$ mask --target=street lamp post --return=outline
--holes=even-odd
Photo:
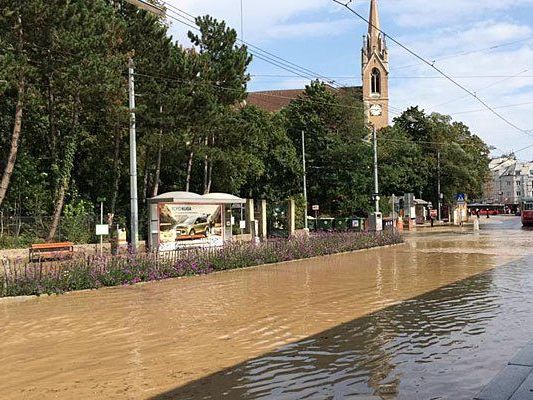
[[[376,126],[372,126],[373,143],[374,173],[374,186],[375,208],[375,212],[379,214],[379,203],[380,199],[379,194],[379,188],[378,165],[378,161],[377,138],[377,131],[375,127]]]
[[[302,137],[302,148],[303,170],[303,185],[304,207],[304,226],[305,230],[308,230],[307,211],[308,204],[307,195],[307,191],[306,164],[305,141],[305,132],[303,129],[301,133]]]
[[[137,166],[136,143],[136,125],[135,102],[135,86],[133,61],[130,57],[128,68],[129,107],[130,109],[130,208],[131,212],[130,231],[131,236],[130,240],[132,251],[136,252],[138,244],[138,202],[137,179]]]

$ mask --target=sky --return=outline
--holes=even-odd
[[[473,97],[439,75],[437,71],[426,65],[389,40],[390,64],[390,97],[391,119],[410,106],[418,106],[427,111],[451,115],[455,120],[464,122],[475,133],[495,148],[494,155],[516,151],[532,144],[532,147],[516,153],[518,158],[529,161],[533,160],[533,0],[378,0],[383,31],[428,60],[492,107],[517,127],[512,127],[487,110]],[[345,8],[329,0],[243,0],[243,24],[241,30],[241,0],[166,0],[168,4],[194,15],[208,14],[225,21],[243,36],[245,41],[346,86],[361,85],[361,56],[362,36],[367,32],[368,26]],[[249,85],[250,91],[291,88],[303,88],[309,81],[256,58],[250,68],[252,79]],[[179,41],[188,46],[187,31],[191,29],[171,19],[171,33]],[[370,0],[353,0],[351,6],[367,18]]]

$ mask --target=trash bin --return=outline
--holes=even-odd
[[[349,221],[349,229],[353,231],[360,232],[364,230],[364,219],[362,218],[351,218]]]
[[[347,231],[348,229],[348,221],[350,221],[346,218],[335,218],[333,222],[333,227],[335,231]]]
[[[314,218],[310,218],[309,216],[307,220],[308,224],[308,229],[311,231],[313,231],[317,229],[317,220]]]
[[[334,219],[332,218],[319,218],[317,222],[317,228],[320,230],[329,231],[333,230],[333,223]]]

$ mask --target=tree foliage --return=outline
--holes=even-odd
[[[170,35],[166,22],[121,0],[3,0],[0,13],[0,210],[4,215],[53,216],[48,239],[54,238],[61,214],[75,230],[77,218],[102,196],[112,221],[124,225],[129,211],[129,121],[127,76],[130,59],[135,69],[139,191],[141,215],[146,209],[146,199],[165,191],[228,192],[245,197],[278,202],[302,194],[302,131],[305,135],[309,203],[319,204],[323,213],[334,215],[366,214],[372,207],[371,195],[373,191],[372,148],[368,141],[369,130],[365,125],[360,91],[347,89],[336,90],[321,82],[311,82],[300,97],[279,113],[270,113],[245,104],[250,77],[248,69],[252,59],[246,46],[239,44],[236,30],[207,15],[196,19],[197,31],[189,32],[189,43],[177,43]],[[464,125],[440,114],[427,115],[417,108],[411,108],[395,120],[395,125],[379,132],[380,181],[383,194],[419,193],[435,202],[437,154],[441,156],[442,187],[448,201],[458,192],[467,192],[472,198],[480,194],[487,171],[489,149]],[[145,230],[146,220],[139,225]],[[71,237],[84,236],[78,232]]]

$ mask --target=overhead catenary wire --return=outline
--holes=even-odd
[[[529,71],[529,69],[525,69],[525,70],[519,72],[511,76],[504,78],[506,79],[499,80],[481,88],[475,91],[476,97],[478,92],[484,91],[500,84],[506,82],[511,79],[519,77],[523,74]],[[429,108],[429,110],[456,102],[464,99],[469,97],[468,93],[467,95],[462,96],[459,98],[452,99],[442,103],[440,103]]]
[[[432,61],[433,63],[454,58],[462,57],[468,55],[479,53],[489,52],[500,48],[507,47],[520,43],[531,41],[533,41],[533,37],[529,37],[521,39],[515,41],[503,43],[479,49],[464,51],[459,52],[446,55],[439,57]],[[396,70],[410,68],[424,64],[422,63],[418,63],[416,64],[404,65],[396,67],[392,67],[391,70]]]
[[[193,80],[182,79],[160,75],[136,72],[135,75],[138,76],[169,81],[173,81],[179,83],[193,83]],[[392,142],[413,143],[423,145],[423,144],[438,145],[443,146],[450,143],[433,141],[415,140],[411,142],[407,141],[403,141],[396,139],[380,138],[380,140]],[[293,97],[286,96],[265,92],[255,92],[254,94],[270,98],[279,98],[289,100],[294,100]],[[335,107],[360,110],[360,107],[326,102],[316,102],[314,103]],[[207,84],[214,87],[214,88],[231,91],[236,91],[240,89],[226,87],[213,82],[207,82]],[[471,146],[476,147],[478,144],[454,142],[462,146]],[[390,113],[400,116],[401,114],[393,111]],[[526,148],[533,147],[533,145]]]
[[[494,107],[496,109],[512,108],[517,107],[521,107],[529,105],[533,105],[533,102],[522,102],[524,103],[519,103],[513,104]],[[485,108],[479,108],[481,109],[472,110],[460,111],[451,113],[450,115],[460,115],[474,113],[482,112],[487,111]]]
[[[243,38],[237,37],[237,41],[247,46],[250,53],[255,57],[270,64],[294,74],[300,77],[311,80],[320,79],[331,85],[338,88],[342,86],[332,79],[295,63],[242,39]],[[175,15],[167,14],[168,17],[178,22],[197,30],[200,29],[195,25],[191,25],[196,23],[196,17],[189,13],[171,4],[165,3],[165,6]]]
[[[512,76],[506,75],[453,75],[452,78],[457,79],[484,79],[507,78],[533,78],[533,75],[519,75],[521,76],[513,75]],[[447,79],[442,76],[388,76],[388,79],[433,79]],[[250,74],[255,77],[274,78],[288,78],[295,77],[292,75],[269,74]],[[349,80],[354,79],[361,79],[361,77],[353,75],[351,76],[340,76],[328,75],[329,78],[336,79],[345,79]]]
[[[285,62],[295,66],[296,68],[300,68],[300,71],[309,71],[314,74],[311,78],[321,77],[326,79],[330,83],[332,83],[330,78],[317,74],[312,71],[300,66],[299,66],[273,54],[263,50],[256,46],[250,44],[240,39],[238,40],[242,42],[248,46],[254,48],[280,60],[280,63]],[[174,17],[170,17],[173,19],[195,30],[199,30],[197,26],[193,25]],[[257,57],[268,62],[281,68],[287,68],[287,65],[274,64],[273,60],[268,58],[262,58],[261,56]],[[190,18],[194,18],[192,15],[171,5],[169,6],[175,9],[190,17]],[[393,38],[391,40],[403,47],[414,55],[416,54],[407,49]],[[446,74],[434,67],[437,71],[443,75],[447,79],[451,79]],[[481,99],[477,99],[487,108],[492,111],[490,107],[484,103],[483,103]],[[311,77],[308,75],[304,75],[300,73],[299,76],[309,79]],[[458,83],[454,82],[457,85],[462,88],[466,91],[470,93],[468,89],[464,88],[460,85]],[[512,126],[519,130],[525,132],[529,132],[524,130],[523,130],[512,124]],[[416,56],[426,63],[428,63],[427,61],[418,56]],[[266,96],[277,97],[281,96],[274,96],[267,94],[262,94]],[[395,108],[391,106],[389,108],[393,110]],[[343,4],[335,0],[333,0],[337,3]],[[189,22],[197,22],[194,20]],[[290,71],[288,72],[294,73],[294,71]],[[395,113],[399,116],[401,114]],[[365,19],[360,16],[363,20]],[[353,10],[348,7],[348,9]],[[253,54],[256,56],[258,54]],[[386,34],[382,32],[384,35]]]
[[[455,78],[449,76],[429,62],[412,51],[393,38],[389,36],[384,32],[380,30],[382,34],[390,38],[394,42],[402,47],[413,55],[414,55],[426,64],[431,65],[444,79],[451,80],[456,85],[480,102],[484,107],[513,128],[529,136],[533,136],[533,134],[529,131],[521,128],[504,117],[496,111],[476,94],[454,80]],[[195,17],[191,14],[175,6],[167,4],[167,5],[176,12],[179,12],[182,17],[184,15],[189,17],[191,22],[195,21]],[[253,49],[254,48],[264,52],[268,55],[275,57],[287,63],[287,61],[261,49],[253,45],[242,40],[238,39],[240,41],[244,44]],[[317,76],[322,78],[331,84],[335,82],[336,77],[326,77],[322,75],[316,74]],[[353,12],[370,25],[370,21],[367,20],[345,4],[343,5]],[[511,43],[489,47],[492,49],[512,44]],[[309,79],[309,75],[303,77],[300,71],[295,75]],[[286,65],[281,67],[278,63],[277,66],[286,70]],[[392,105],[388,109],[394,114]],[[288,62],[291,65],[300,67],[295,64]],[[334,0],[337,4],[342,4],[338,1]],[[305,68],[304,68],[304,71],[311,71]],[[256,52],[254,56],[259,56]],[[261,57],[257,57],[263,60],[265,59]],[[511,77],[505,77],[506,80]],[[520,41],[516,41],[512,43],[519,42]]]
[[[485,101],[449,75],[440,68],[436,66],[434,62],[429,61],[415,52],[395,38],[393,36],[389,35],[380,28],[371,23],[370,21],[355,10],[349,6],[350,2],[344,3],[338,0],[331,0],[334,2],[344,7],[359,18],[364,21],[370,26],[379,31],[383,35],[389,39],[394,43],[416,58],[436,71],[453,84],[472,97],[486,108],[497,117],[508,125],[520,132],[529,136],[533,137],[533,133],[529,130],[523,129],[499,113]]]
[[[249,53],[253,55],[256,58],[266,62],[277,67],[286,71],[294,74],[302,78],[310,80],[316,79],[315,75],[310,75],[302,71],[300,71],[289,66],[268,58],[249,50]],[[185,25],[197,31],[199,31],[198,27],[177,17],[167,14],[167,17],[175,21]]]

